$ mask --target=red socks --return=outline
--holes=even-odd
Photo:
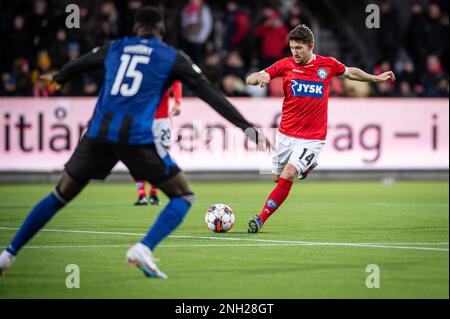
[[[151,184],[150,191],[150,196],[157,196],[157,187],[156,187],[152,185]]]
[[[293,183],[292,181],[285,179],[280,177],[277,185],[268,198],[263,209],[259,215],[262,219],[263,225],[269,217],[273,214],[284,201],[287,197],[289,193]]]
[[[141,197],[146,197],[146,192],[145,188],[146,182],[145,180],[135,180],[137,189],[138,189],[138,196]],[[157,196],[157,187],[150,185],[150,196]]]
[[[146,197],[145,184],[145,180],[135,180],[137,189],[138,189],[138,196],[141,197]]]

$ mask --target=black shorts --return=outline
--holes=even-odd
[[[175,163],[171,159],[168,153],[161,147],[157,148],[154,143],[145,145],[131,145],[101,142],[84,136],[69,160],[65,166],[66,172],[75,180],[81,183],[86,183],[92,179],[98,179],[103,180],[108,176],[118,161],[121,161],[128,169],[133,177],[138,180],[146,180],[157,186],[160,183],[176,175],[181,171]]]

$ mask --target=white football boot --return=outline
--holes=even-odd
[[[143,244],[139,242],[133,246],[129,249],[126,255],[128,262],[142,271],[146,277],[151,278],[159,278],[166,279],[169,277],[158,269],[151,251],[148,247]]]
[[[16,258],[15,256],[8,252],[9,251],[4,250],[0,255],[0,277],[5,275],[7,269],[11,267]]]

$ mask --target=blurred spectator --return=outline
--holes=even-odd
[[[94,15],[90,12],[89,7],[85,4],[80,5],[80,28],[68,29],[68,40],[79,44],[81,51],[85,52],[91,49],[98,44],[98,38],[103,37],[110,39],[118,35],[114,19],[118,20],[117,10],[116,12],[113,3],[107,2],[100,7],[102,15],[99,20],[96,20]],[[98,25],[100,20],[100,26]]]
[[[273,9],[267,8],[265,11],[265,20],[255,29],[254,36],[261,38],[261,54],[262,60],[261,67],[264,68],[268,67],[276,61],[284,57],[285,53],[284,51],[287,45],[286,38],[289,31],[277,12]]]
[[[449,97],[449,81],[448,76],[446,77],[442,77],[439,81],[435,87],[436,88],[437,96],[440,97]]]
[[[40,75],[44,74],[49,72],[51,67],[51,60],[49,55],[47,51],[45,50],[41,50],[38,54],[37,60],[36,67],[32,72],[32,79],[33,83],[36,82]]]
[[[425,67],[424,60],[426,53],[426,48],[424,44],[425,39],[423,29],[426,22],[426,18],[424,14],[423,6],[419,3],[412,4],[410,13],[411,15],[410,21],[405,34],[405,46],[412,59],[413,63],[419,72],[423,71]]]
[[[187,54],[190,55],[194,62],[199,63],[206,53],[206,43],[212,31],[213,21],[211,11],[208,5],[201,0],[189,0],[189,3],[182,9],[181,18],[182,35],[184,40],[183,47]]]
[[[127,8],[127,12],[128,13],[123,16],[123,22],[125,30],[126,35],[132,35],[133,28],[134,24],[134,16],[137,11],[143,6],[143,4],[141,0],[128,0],[126,4]]]
[[[441,19],[442,31],[442,38],[444,42],[442,44],[442,48],[441,59],[444,66],[447,71],[449,70],[449,42],[446,40],[449,39],[449,16],[448,12],[444,14],[443,14]]]
[[[226,50],[238,50],[242,54],[244,53],[244,49],[248,47],[247,42],[245,41],[250,25],[249,12],[241,6],[240,7],[237,1],[228,1],[226,5],[227,11],[226,21],[225,28],[225,37],[224,41]]]
[[[33,12],[30,18],[29,22],[30,30],[32,37],[32,44],[35,52],[39,51],[39,50],[48,48],[50,44],[52,39],[53,29],[52,22],[50,18],[50,14],[47,9],[47,5],[46,1],[42,0],[37,0],[34,4]]]
[[[119,37],[120,33],[119,15],[117,10],[113,2],[108,1],[101,4],[100,11],[99,20],[95,21],[94,28],[98,28],[98,23],[100,23],[100,37],[103,39],[101,44],[105,44],[118,37]]]
[[[436,55],[429,55],[427,58],[427,69],[423,79],[423,83],[425,87],[425,91],[427,96],[432,97],[437,97],[448,96],[448,74],[445,74],[443,67],[439,59]]]
[[[301,8],[299,4],[294,4],[289,10],[288,15],[287,22],[289,30],[290,30],[301,24],[304,24],[311,28],[311,24],[309,19],[303,13]]]
[[[24,58],[29,59],[31,56],[31,38],[28,32],[25,28],[25,18],[21,15],[19,15],[14,18],[13,23],[13,30],[10,35],[9,39],[9,43],[8,50],[10,50],[13,59],[18,58]]]
[[[56,33],[56,38],[52,45],[50,49],[50,55],[53,62],[55,68],[59,69],[67,62],[68,52],[68,44],[67,37],[66,33],[64,29],[59,29]]]
[[[84,78],[83,95],[88,96],[93,96],[97,95],[98,91],[98,86],[97,82],[94,77],[89,76],[85,76]]]
[[[375,85],[376,87],[374,94],[370,95],[372,96],[383,97],[394,97],[395,95],[395,93],[393,89],[389,84],[388,82],[380,82]]]
[[[79,96],[83,95],[84,87],[84,76],[86,75],[81,74],[72,78],[66,85],[67,95],[75,96]],[[80,54],[80,45],[76,42],[70,42],[68,48],[68,60],[72,60],[78,58]]]
[[[234,75],[229,75],[223,76],[222,83],[222,88],[224,92],[227,96],[244,97],[245,97],[249,96],[246,91],[246,85],[242,79]]]
[[[409,61],[403,64],[403,70],[398,74],[397,79],[397,83],[399,91],[400,96],[419,96],[423,94],[424,89],[422,85],[420,84],[420,80],[418,76],[413,62]],[[408,92],[411,91],[411,93]]]
[[[398,12],[395,7],[394,8],[389,0],[384,0],[381,5],[381,15],[380,19],[382,22],[383,27],[382,30],[390,30],[390,32],[383,31],[379,32],[379,42],[381,57],[382,60],[387,60],[393,65],[397,56],[399,48],[398,34],[394,31],[399,29],[399,21]]]
[[[418,79],[413,62],[409,61],[405,63],[404,62],[403,69],[397,76],[397,80],[401,82],[401,81],[405,81],[406,82],[412,87],[419,83]]]
[[[68,60],[72,60],[78,58],[80,54],[80,45],[76,42],[70,42],[68,45],[68,52],[67,54]],[[68,62],[67,60],[66,62]]]
[[[424,41],[422,44],[426,49],[428,53],[437,54],[439,55],[442,51],[443,45],[444,43],[448,43],[448,38],[443,39],[444,33],[443,27],[441,23],[441,18],[442,16],[440,7],[434,3],[430,3],[428,7],[428,15],[426,23],[423,26],[423,35]]]
[[[32,95],[31,89],[30,72],[29,61],[23,58],[18,58],[20,59],[16,59],[13,65],[13,75],[17,82],[17,94],[21,96],[28,96]]]
[[[45,80],[40,80],[40,76],[49,72],[51,68],[51,60],[49,55],[46,50],[41,50],[38,54],[37,60],[36,67],[31,73],[31,79],[33,94],[35,96],[49,96],[51,93],[48,88],[48,84]]]
[[[227,56],[225,63],[224,74],[226,75],[230,75],[228,74],[234,75],[238,77],[242,80],[245,80],[245,76],[246,72],[245,68],[244,63],[238,51],[231,51]]]
[[[38,79],[34,85],[33,88],[33,95],[36,97],[46,97],[50,96],[50,91],[45,80]]]
[[[17,91],[16,80],[12,75],[8,73],[4,73],[2,76],[2,95],[7,96],[17,96],[19,95]]]
[[[202,70],[205,75],[210,81],[212,83],[216,85],[216,87],[219,87],[220,85],[223,74],[223,65],[221,57],[219,53],[215,51],[210,53],[206,56],[206,57],[204,61],[200,66]]]
[[[409,82],[405,81],[400,81],[399,84],[399,96],[402,97],[416,97],[416,95],[413,90]]]

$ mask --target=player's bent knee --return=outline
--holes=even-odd
[[[180,198],[187,202],[191,207],[194,204],[195,200],[196,199],[194,194],[192,193],[185,193],[187,194],[183,194]]]
[[[298,171],[296,167],[294,165],[290,164],[288,164],[283,171],[281,177],[289,180],[294,181],[298,175]]]
[[[53,193],[55,197],[62,200],[66,203],[70,201],[77,196],[86,185],[88,183],[80,183],[74,180],[67,172],[63,172],[58,184],[55,189]]]
[[[67,204],[70,200],[66,199],[65,196],[62,195],[58,187],[54,187],[56,188],[52,191],[52,194],[63,206]]]
[[[182,172],[181,172],[176,175],[168,180],[160,184],[159,187],[169,198],[176,197],[180,197],[185,195],[186,194],[192,194],[192,191],[190,189],[186,178]]]
[[[170,193],[166,195],[171,199],[172,199],[176,198],[181,199],[188,203],[190,205],[192,205],[195,201],[195,195],[191,192],[188,192],[180,194]]]

